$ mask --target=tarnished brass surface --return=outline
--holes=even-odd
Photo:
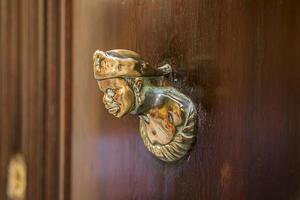
[[[25,199],[26,187],[27,178],[26,175],[26,164],[24,158],[21,154],[18,154],[11,158],[8,168],[8,178],[7,191],[7,195],[9,199],[16,200],[21,200]]]
[[[196,110],[192,101],[186,96],[173,87],[167,86],[163,86],[160,82],[164,75],[169,74],[172,70],[170,65],[165,65],[157,69],[153,68],[140,57],[137,53],[127,50],[112,50],[105,52],[97,50],[94,54],[93,59],[94,75],[98,83],[100,90],[104,93],[103,102],[109,113],[117,117],[121,117],[129,113],[138,115],[140,119],[140,133],[145,145],[151,153],[161,160],[169,162],[178,160],[184,157],[190,149],[195,139],[195,132]]]

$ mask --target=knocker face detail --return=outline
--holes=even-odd
[[[94,61],[94,75],[103,94],[103,103],[108,112],[118,118],[122,117],[129,113],[136,115],[140,118],[140,133],[145,145],[149,151],[159,159],[168,162],[178,160],[186,156],[195,140],[195,132],[196,110],[192,101],[186,96],[174,88],[169,86],[162,86],[161,79],[172,71],[170,65],[165,65],[157,69],[150,67],[137,53],[127,50],[113,50],[105,52],[96,50],[93,57]]]
[[[131,111],[134,106],[134,94],[133,92],[124,79],[120,78],[114,78],[112,79],[106,79],[99,81],[98,82],[99,87],[100,89],[103,93],[103,102],[105,106],[109,113],[119,118]]]

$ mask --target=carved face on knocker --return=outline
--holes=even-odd
[[[120,78],[114,78],[110,79],[106,79],[99,81],[98,82],[99,87],[102,92],[104,93],[103,98],[103,102],[105,106],[109,113],[119,118],[125,115],[131,111],[133,109],[134,105],[134,94],[133,92],[124,79]]]

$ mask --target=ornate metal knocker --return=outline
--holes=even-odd
[[[153,68],[140,57],[137,53],[127,50],[117,49],[104,52],[98,50],[94,53],[93,60],[94,76],[98,83],[100,90],[104,93],[103,102],[109,113],[119,118],[129,113],[137,115],[140,119],[140,133],[145,145],[151,153],[161,160],[169,162],[178,160],[184,157],[190,149],[195,139],[196,109],[192,101],[188,97],[172,87],[163,85],[161,80],[172,71],[171,66],[167,64],[157,69]]]

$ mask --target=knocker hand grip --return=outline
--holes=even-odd
[[[129,113],[136,115],[140,118],[140,133],[147,149],[159,159],[167,162],[179,160],[187,154],[196,138],[195,133],[196,111],[194,104],[188,97],[172,87],[162,85],[160,80],[166,75],[172,72],[171,66],[167,64],[156,69],[152,67],[141,58],[137,53],[127,50],[116,49],[104,52],[98,50],[94,53],[93,60],[94,76],[98,83],[100,90],[104,93],[103,98],[103,102],[109,113],[119,118]]]

